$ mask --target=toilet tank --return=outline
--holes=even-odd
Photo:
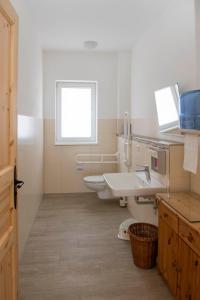
[[[166,154],[166,150],[164,149],[153,146],[151,148],[150,146],[151,163],[151,169],[159,174],[164,175],[166,174],[166,158],[167,160]]]

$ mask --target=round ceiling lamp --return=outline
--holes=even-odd
[[[97,48],[98,44],[96,41],[85,41],[84,43],[84,47],[87,49],[92,50],[96,48]]]

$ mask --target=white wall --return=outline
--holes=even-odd
[[[85,52],[45,51],[44,54],[44,115],[45,119],[54,119],[55,115],[55,80],[94,80],[98,81],[98,119],[116,119],[117,113],[117,53],[112,53]]]
[[[19,49],[18,94],[18,172],[18,177],[26,182],[23,188],[19,193],[18,202],[19,238],[19,252],[21,256],[38,208],[43,192],[43,112],[42,89],[42,55],[39,40],[36,34],[35,24],[31,19],[30,15],[26,9],[26,4],[24,0],[12,0],[13,5],[15,8],[19,17]]]
[[[149,136],[184,141],[183,138],[178,138],[173,136],[159,135],[158,128],[154,95],[154,91],[158,89],[178,82],[182,92],[200,87],[200,26],[200,0],[195,0],[185,1],[177,0],[175,4],[158,19],[154,24],[140,39],[137,43],[132,52],[132,77],[131,86],[132,92],[131,101],[131,105],[133,128],[134,133]],[[197,175],[191,175],[191,190],[200,194],[200,188],[199,184],[200,176],[200,152],[199,155],[199,165]]]
[[[187,1],[177,0],[171,8],[162,15],[146,33],[137,43],[132,52],[132,97],[131,104],[132,108],[133,128],[135,133],[140,134],[154,136],[158,136],[158,130],[154,97],[154,91],[158,89],[178,82],[182,91],[190,90],[196,87],[196,48],[195,25],[195,15],[194,0]]]
[[[130,91],[131,79],[131,51],[124,51],[118,53],[118,108],[117,106],[118,119],[123,119],[124,116],[124,112],[130,112],[130,103],[131,95]]]
[[[197,61],[196,65],[197,73],[197,85],[200,86],[200,0],[195,0],[195,7],[196,23],[196,45]]]
[[[124,127],[123,125],[124,113],[127,112],[130,114],[131,90],[130,88],[131,84],[131,51],[124,51],[118,53],[118,71],[117,76],[118,74],[117,87],[117,134],[120,135],[123,133]]]

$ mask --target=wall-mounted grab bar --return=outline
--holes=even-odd
[[[155,197],[151,196],[137,196],[136,195],[135,200],[138,205],[144,205],[155,204],[155,199],[156,201]]]
[[[76,160],[77,164],[119,164],[119,152],[112,154],[77,154],[76,156]]]

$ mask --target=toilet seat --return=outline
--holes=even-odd
[[[101,199],[113,199],[113,196],[111,191],[107,185],[106,181],[105,181],[103,176],[101,175],[97,175],[93,176],[88,176],[83,178],[84,184],[85,182],[86,187],[93,191],[97,192],[98,197]]]
[[[105,183],[104,177],[102,176],[97,176],[99,175],[95,176],[88,176],[84,178],[84,181],[87,183]]]

